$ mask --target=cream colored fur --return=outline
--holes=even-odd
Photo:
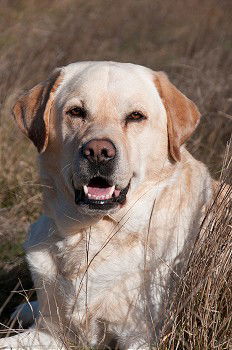
[[[183,145],[179,146],[180,162],[170,155],[170,142],[175,142],[168,133],[167,107],[154,78],[162,79],[160,75],[142,66],[109,62],[85,62],[71,64],[61,69],[56,89],[50,95],[51,107],[47,132],[48,142],[46,148],[39,155],[41,179],[44,185],[44,214],[31,226],[25,246],[28,261],[37,291],[40,313],[35,326],[25,333],[0,340],[0,346],[16,349],[39,349],[65,349],[66,344],[78,344],[76,348],[95,347],[101,348],[113,340],[117,341],[120,349],[148,349],[157,341],[165,316],[165,307],[168,303],[174,280],[177,284],[186,263],[189,252],[200,226],[206,207],[212,196],[211,179],[205,166],[190,155]],[[108,138],[117,145],[119,157],[113,180],[123,188],[130,182],[130,187],[125,205],[110,212],[96,213],[80,208],[75,204],[72,182],[78,187],[80,180],[80,170],[77,162],[79,145],[92,138]],[[80,105],[83,101],[89,112],[89,120],[85,122],[67,117],[65,111],[74,105]],[[144,122],[125,125],[125,116],[136,109],[148,116]],[[175,103],[170,109],[176,109]]]

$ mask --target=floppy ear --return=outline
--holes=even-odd
[[[165,73],[161,72],[155,72],[155,84],[157,88],[167,113],[167,124],[169,144],[169,151],[172,158],[176,161],[180,161],[181,157],[180,154],[180,146],[188,139],[195,129],[199,122],[200,118],[200,114],[195,104],[179,91],[169,80]]]
[[[57,68],[59,69],[54,70],[48,80],[37,85],[28,92],[19,98],[13,108],[13,114],[16,121],[23,133],[29,138],[30,138],[40,153],[44,152],[46,148],[48,143],[49,123],[49,119],[50,113],[54,98],[54,93],[58,86],[61,80],[60,74],[61,72],[61,68]]]

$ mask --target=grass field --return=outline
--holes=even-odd
[[[17,286],[18,290],[27,289],[32,287],[23,256],[22,244],[29,224],[35,220],[41,211],[41,198],[39,181],[36,168],[36,152],[32,145],[17,130],[10,111],[18,95],[47,77],[48,73],[55,67],[81,60],[111,60],[136,63],[148,66],[155,70],[164,70],[177,87],[197,104],[202,114],[202,121],[189,143],[188,147],[196,158],[207,164],[213,177],[219,179],[227,144],[230,140],[232,129],[232,2],[228,0],[219,1],[215,0],[85,0],[2,0],[0,8],[0,101],[1,105],[0,126],[0,322],[10,325],[7,317],[17,303],[24,299],[23,293],[9,293]],[[166,331],[160,349],[229,349],[232,336],[232,262],[231,256],[232,234],[231,202],[225,199],[221,202],[216,201],[212,209],[214,217],[204,234],[206,240],[203,246],[202,241],[197,242],[188,271],[174,301],[170,317],[175,322],[166,326]],[[227,159],[224,165],[223,179],[231,184],[231,148],[227,147]],[[180,297],[187,302],[179,304]]]

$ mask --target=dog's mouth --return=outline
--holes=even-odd
[[[98,176],[99,177],[93,177],[87,185],[85,185],[80,189],[75,189],[75,200],[76,204],[81,205],[88,205],[90,209],[109,210],[121,204],[122,205],[125,203],[128,190],[129,190],[130,182],[128,184],[124,189],[119,189],[114,185],[111,186],[107,180],[102,177]]]

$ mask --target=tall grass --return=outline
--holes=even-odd
[[[232,345],[232,236],[232,165],[231,146],[228,145],[223,166],[220,180],[220,184],[218,184],[215,198],[206,216],[192,251],[184,276],[178,281],[179,286],[174,297],[170,308],[170,312],[163,330],[163,338],[160,349],[231,349]]]

